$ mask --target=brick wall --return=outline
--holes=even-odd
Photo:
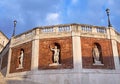
[[[120,43],[117,43],[118,51],[119,59],[119,63],[120,61]]]
[[[111,41],[107,39],[93,38],[81,37],[81,44],[82,54],[82,58],[83,68],[92,68],[96,69],[94,68],[105,69],[114,69],[115,67],[114,66],[113,53],[112,52]],[[94,43],[96,43],[100,44],[102,52],[102,61],[104,65],[93,65],[93,60],[92,51]]]
[[[19,45],[12,48],[11,60],[10,67],[10,73],[16,72],[29,71],[31,68],[31,63],[32,49],[32,42],[26,42],[28,43],[24,43]],[[23,65],[23,69],[17,69],[19,64],[19,61],[18,56],[20,56],[20,52],[22,48],[24,51]]]
[[[6,66],[7,68],[8,60],[8,55],[9,51],[7,51],[4,56],[3,55],[2,62],[1,69],[5,68]]]
[[[59,38],[54,38],[44,39],[40,39],[40,41],[39,48],[40,46],[39,55],[39,69],[66,69],[73,68],[73,61],[72,46],[72,37],[63,37]],[[58,66],[50,66],[48,65],[53,63],[52,56],[53,58],[53,53],[50,49],[50,48],[54,48],[54,43],[58,43],[60,46],[60,64],[62,65]]]

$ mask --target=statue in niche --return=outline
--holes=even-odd
[[[55,48],[50,48],[53,52],[54,50],[54,58],[53,56],[54,60],[54,64],[55,63],[59,64],[59,55],[60,49],[56,48],[58,47],[56,45]]]
[[[93,53],[92,51],[93,54],[94,64],[98,65],[96,64],[101,64],[100,57],[100,52],[96,44],[93,49]]]
[[[19,65],[17,69],[22,69],[23,67],[23,62],[24,54],[24,50],[22,49],[21,48],[20,55],[18,58],[19,61]]]

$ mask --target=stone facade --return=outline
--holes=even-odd
[[[120,34],[116,32],[113,28],[110,27],[110,28],[95,26],[79,24],[67,24],[63,25],[47,26],[42,27],[38,27],[31,30],[23,33],[19,35],[12,37],[10,42],[9,43],[1,53],[0,56],[1,61],[0,68],[1,73],[5,76],[5,80],[7,80],[8,84],[14,84],[12,83],[21,84],[73,84],[94,84],[92,83],[99,84],[119,84],[120,82],[119,77],[120,79],[120,64],[119,60],[120,54]],[[101,64],[95,64],[93,58],[93,48],[96,44],[100,52],[100,58]],[[50,49],[55,48],[56,45],[59,50],[59,63],[54,63],[53,59],[54,55],[54,52]],[[24,55],[23,56],[23,66],[22,68],[18,68],[19,64],[21,64],[20,59],[17,58],[21,55],[20,51],[23,50]],[[4,62],[8,63],[3,68]],[[8,60],[4,59],[8,56]]]
[[[4,47],[5,47],[9,40],[0,30],[0,53]]]

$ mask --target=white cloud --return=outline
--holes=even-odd
[[[47,24],[57,24],[61,21],[60,20],[59,16],[60,18],[59,13],[49,13],[48,15],[47,13],[46,20]]]
[[[72,3],[75,4],[76,4],[78,0],[72,0]]]

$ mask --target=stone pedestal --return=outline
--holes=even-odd
[[[56,63],[51,63],[53,64],[49,64],[49,66],[60,66],[62,64]]]
[[[15,69],[23,69],[23,66],[20,65],[18,68]]]
[[[96,61],[95,59],[95,63],[92,65],[105,65],[100,62],[102,61]]]

